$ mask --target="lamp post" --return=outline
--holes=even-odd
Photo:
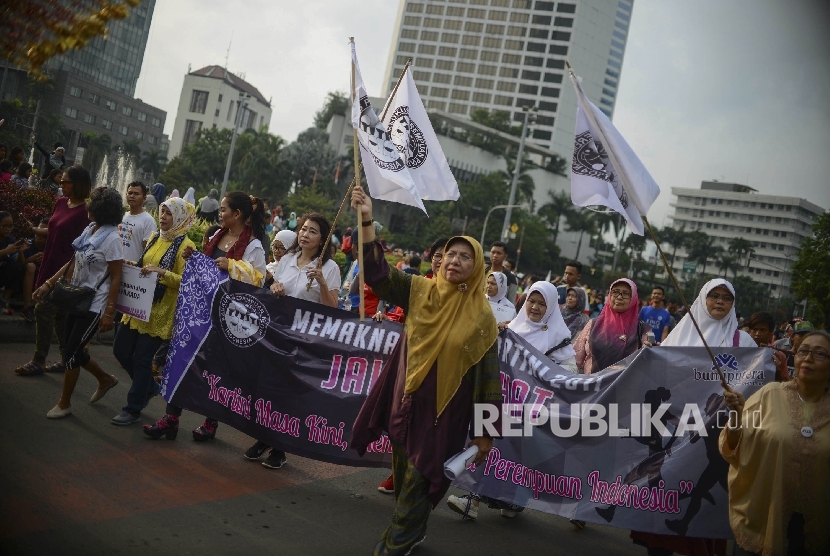
[[[523,205],[512,204],[514,205],[498,205],[491,207],[487,213],[483,226],[482,231],[480,243],[483,248],[485,234],[489,217],[493,210],[505,208],[517,208]]]
[[[520,143],[509,196],[506,214],[501,233],[501,238],[506,239],[511,222],[512,213],[512,209],[515,205],[516,190],[520,173],[525,143],[529,124],[535,122],[536,118],[537,107],[523,106],[524,115],[524,119]]]
[[[243,93],[239,93],[238,109],[230,147],[221,189],[220,200],[224,197],[226,193],[231,165],[237,136],[244,112],[251,97],[250,94]]]

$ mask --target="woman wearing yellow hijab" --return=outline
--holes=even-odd
[[[483,250],[475,239],[465,236],[452,237],[444,248],[441,268],[434,280],[408,274],[389,267],[375,238],[374,227],[364,226],[364,256],[365,280],[379,297],[402,307],[407,315],[404,335],[398,343],[376,384],[372,388],[354,424],[352,446],[361,454],[386,431],[392,443],[394,486],[397,505],[391,521],[373,552],[376,556],[405,554],[424,539],[429,513],[445,495],[450,483],[443,474],[443,463],[468,445],[478,446],[477,463],[482,463],[492,447],[492,437],[477,437],[466,443],[475,403],[489,404],[501,410],[502,397],[496,340],[498,332],[495,317],[484,294],[485,272]],[[362,212],[364,223],[372,223],[372,201],[358,185],[352,195],[352,206]]]

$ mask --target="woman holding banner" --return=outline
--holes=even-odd
[[[830,336],[824,330],[807,334],[796,352],[794,360],[796,376],[793,381],[768,383],[744,401],[741,394],[730,389],[724,392],[726,404],[732,412],[728,425],[720,434],[720,452],[728,462],[729,521],[736,541],[735,554],[740,556],[759,554],[797,554],[814,555],[830,553],[830,529],[827,525],[830,514],[830,437]]]
[[[578,368],[585,374],[598,372],[624,359],[644,346],[649,344],[646,337],[648,326],[639,320],[639,299],[636,284],[629,279],[621,278],[611,284],[610,291],[599,317],[588,322],[575,342],[576,362]]]
[[[220,219],[221,227],[210,239],[204,253],[215,261],[217,267],[229,273],[230,278],[260,287],[263,285],[266,274],[266,260],[264,248],[258,238],[264,234],[264,205],[262,200],[239,191],[231,191],[226,194],[220,205]],[[144,425],[143,432],[155,440],[163,436],[173,441],[177,436],[179,421],[182,411],[180,407],[168,403],[165,416],[160,419],[153,425]],[[194,441],[206,441],[214,438],[219,422],[207,416],[204,423],[192,432]],[[183,257],[188,260],[195,249],[188,247],[183,250]]]
[[[537,281],[527,291],[526,301],[519,312],[511,322],[498,324],[499,329],[510,329],[532,346],[542,352],[555,363],[575,372],[576,368],[574,349],[571,345],[571,333],[565,324],[558,305],[558,292],[554,285],[546,281]],[[453,511],[462,514],[463,518],[477,519],[479,502],[482,498],[490,508],[499,509],[502,516],[508,518],[515,517],[524,507],[470,493],[460,497],[452,495],[448,497],[447,504]],[[574,525],[582,528],[585,523],[571,520]],[[554,375],[559,371],[551,370]],[[545,380],[545,375],[538,378]]]
[[[392,520],[374,549],[374,555],[403,555],[424,539],[429,514],[446,493],[450,483],[443,473],[443,463],[464,448],[472,420],[474,404],[481,403],[500,413],[502,398],[496,339],[498,331],[495,319],[483,292],[485,283],[484,258],[480,243],[467,236],[452,237],[444,248],[441,267],[434,280],[401,272],[388,266],[372,226],[364,227],[365,254],[364,258],[365,280],[380,298],[403,307],[407,315],[405,333],[398,342],[377,383],[371,390],[354,424],[352,446],[361,454],[387,430],[393,449],[392,459],[396,505]],[[352,206],[362,212],[363,223],[372,223],[372,201],[357,185],[352,192]],[[479,448],[475,462],[481,465],[492,447],[492,439],[484,432],[467,444]]]
[[[288,241],[293,236],[286,254],[280,258],[273,270],[273,282],[269,288],[272,293],[280,297],[288,296],[326,305],[330,307],[336,307],[340,285],[340,271],[329,250],[323,252],[325,241],[331,229],[329,222],[322,214],[310,213],[302,216],[298,222],[298,233],[288,230],[283,230],[277,233],[275,240]],[[285,452],[262,441],[258,441],[243,454],[247,459],[257,460],[270,448],[271,452],[262,465],[271,469],[279,469],[288,461]],[[321,256],[323,261],[322,268],[317,265]],[[307,287],[313,279],[312,287]]]
[[[126,426],[139,421],[140,417],[150,398],[158,393],[159,385],[152,377],[152,361],[155,354],[164,342],[168,342],[171,336],[181,277],[185,267],[184,250],[195,248],[195,244],[186,236],[194,221],[196,212],[193,205],[181,198],[171,198],[161,204],[159,215],[159,231],[151,237],[137,266],[141,268],[141,274],[155,272],[158,276],[153,296],[153,303],[148,322],[125,315],[115,337],[113,348],[114,355],[133,380],[127,396],[127,405],[123,407],[122,412],[111,420],[112,424]]]

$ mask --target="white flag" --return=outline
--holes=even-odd
[[[420,196],[424,200],[436,201],[457,200],[460,195],[458,185],[451,171],[418,92],[411,72],[407,71],[394,97],[389,100],[382,114],[385,114],[384,124],[393,142],[405,161]]]
[[[416,207],[426,212],[424,205],[404,159],[372,107],[360,72],[356,54],[355,44],[351,42],[351,53],[354,66],[354,82],[352,88],[352,125],[357,131],[362,158],[371,197]]]
[[[571,195],[573,203],[579,206],[603,205],[608,207],[624,216],[631,232],[644,236],[644,225],[641,215],[645,215],[660,193],[659,187],[634,152],[604,113],[586,98],[578,79],[571,70],[570,76],[576,91],[578,103],[576,122],[574,151],[571,172]]]

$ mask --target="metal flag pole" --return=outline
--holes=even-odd
[[[721,380],[722,385],[726,390],[731,390],[723,372],[704,336],[688,304],[682,291],[679,286],[653,230],[647,218],[642,212],[639,207],[637,207],[641,217],[658,249],[665,267],[680,297],[683,304],[689,309],[687,313],[691,320],[704,345]],[[621,181],[624,189],[632,190],[628,180],[612,149],[606,148],[605,150]],[[596,130],[600,130],[598,123],[590,109],[584,111],[586,117]],[[570,64],[566,61],[569,72],[574,82],[578,84],[576,76]]]

